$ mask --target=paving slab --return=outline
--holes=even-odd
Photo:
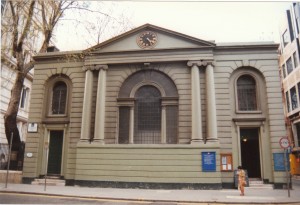
[[[15,193],[24,193],[61,196],[79,197],[88,198],[125,200],[144,201],[153,201],[185,203],[210,203],[245,204],[300,204],[300,186],[294,186],[292,191],[290,189],[290,197],[288,197],[288,191],[286,190],[257,188],[245,188],[245,196],[240,196],[238,190],[233,189],[211,190],[164,190],[142,189],[129,189],[107,188],[96,188],[73,186],[46,186],[46,192],[43,185],[15,184],[8,184],[8,188],[5,188],[5,184],[0,183],[0,192]]]

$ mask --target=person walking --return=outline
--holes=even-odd
[[[242,168],[242,166],[238,166],[238,188],[239,188],[241,192],[240,196],[244,196],[244,188],[246,184],[245,173],[245,172]]]

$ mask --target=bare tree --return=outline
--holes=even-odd
[[[5,41],[5,45],[1,45],[1,59],[2,63],[6,63],[11,65],[10,61],[13,60],[15,65],[13,66],[16,74],[15,81],[11,90],[11,95],[7,110],[4,116],[5,132],[8,143],[10,143],[11,133],[13,133],[12,151],[19,151],[18,157],[18,161],[22,161],[24,148],[22,144],[17,126],[17,117],[19,109],[19,106],[24,80],[29,71],[34,67],[34,61],[33,56],[37,53],[45,53],[51,42],[50,41],[54,34],[55,29],[59,21],[63,19],[63,16],[67,10],[75,10],[87,12],[95,12],[108,17],[109,15],[98,10],[91,10],[89,7],[89,3],[80,1],[68,1],[64,0],[58,1],[30,0],[16,1],[18,0],[9,0],[7,4],[5,15],[2,15],[1,28],[2,37],[5,36],[8,41]],[[105,28],[106,27],[105,23],[102,22]],[[96,26],[101,27],[101,25]]]
[[[12,132],[13,136],[12,151],[19,151],[18,161],[22,160],[22,154],[23,148],[17,126],[17,116],[19,108],[20,99],[24,81],[29,71],[33,68],[34,64],[33,56],[36,51],[36,45],[40,44],[38,52],[42,53],[47,51],[54,29],[57,23],[62,16],[64,11],[75,3],[71,1],[44,1],[27,0],[23,1],[9,1],[8,0],[4,18],[1,22],[1,29],[2,35],[5,35],[8,40],[2,48],[1,60],[5,63],[9,62],[8,58],[12,56],[15,63],[14,69],[16,74],[12,89],[11,90],[11,95],[7,110],[4,116],[5,133],[9,144]],[[43,40],[40,42],[35,41],[38,36]]]
[[[93,46],[102,42],[108,39],[125,32],[133,28],[128,17],[129,15],[127,11],[123,8],[119,8],[114,2],[93,2],[93,7],[101,7],[98,10],[102,7],[106,8],[105,12],[101,12],[102,15],[94,15],[93,21],[89,20],[84,22],[84,28],[87,32],[91,34],[90,38],[85,39],[88,46]]]

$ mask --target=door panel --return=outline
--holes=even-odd
[[[50,131],[49,153],[48,156],[48,164],[47,173],[51,175],[51,174],[56,175],[60,175],[61,173],[62,152],[63,140],[63,131]]]
[[[259,128],[241,128],[240,131],[241,154],[242,163],[242,167],[248,171],[248,176],[251,178],[261,178],[260,154],[259,141]]]

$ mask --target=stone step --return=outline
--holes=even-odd
[[[249,180],[249,187],[247,188],[253,189],[258,188],[262,189],[261,188],[269,189],[273,189],[273,185],[271,184],[264,184],[262,180],[256,179],[251,179],[253,180]]]
[[[263,181],[249,181],[249,184],[252,185],[258,185],[256,184],[260,185],[258,184],[263,184]]]

